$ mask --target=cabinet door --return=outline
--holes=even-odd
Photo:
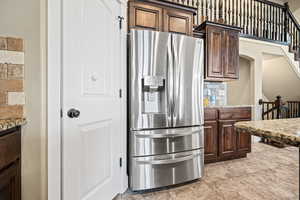
[[[236,152],[237,147],[236,146],[237,142],[235,129],[234,125],[236,121],[221,121],[219,125],[220,132],[219,133],[219,156],[221,157],[234,156]]]
[[[243,153],[250,153],[251,151],[251,135],[245,132],[237,132],[237,151]],[[248,121],[252,120],[250,119],[248,120],[246,121]],[[243,121],[245,121],[244,119]]]
[[[225,43],[223,46],[223,62],[224,78],[234,79],[238,79],[239,77],[239,32],[235,31],[227,30],[224,35],[223,43],[224,42]]]
[[[205,72],[206,76],[206,78],[223,78],[223,67],[222,62],[223,54],[222,50],[223,40],[222,42],[225,33],[224,29],[218,27],[208,26],[206,32],[207,32],[206,49],[207,55]]]
[[[129,28],[134,28],[149,29],[157,31],[162,31],[162,25],[163,20],[162,16],[163,12],[162,13],[162,8],[151,5],[153,4],[149,4],[142,2],[130,2],[129,5]]]
[[[189,35],[192,35],[192,29],[193,25],[192,21],[193,19],[193,15],[190,13],[186,13],[182,11],[179,11],[175,9],[170,9],[166,8],[163,12],[164,18],[164,32],[171,32]]]
[[[216,161],[218,156],[218,126],[217,121],[206,121],[204,125],[204,145],[205,159],[204,157],[205,163]]]
[[[5,170],[0,173],[0,199],[3,200],[20,200],[21,198],[21,194],[20,167],[19,162],[14,163],[12,166]]]

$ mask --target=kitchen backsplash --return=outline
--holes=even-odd
[[[226,83],[218,82],[204,82],[204,105],[205,107],[212,106],[223,106],[227,105],[227,87]]]
[[[24,117],[24,106],[25,102],[24,87],[24,48],[23,39],[7,37],[0,37],[0,119],[17,118]]]

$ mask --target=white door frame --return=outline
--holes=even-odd
[[[61,137],[62,133],[61,126],[61,108],[62,68],[62,0],[48,0],[47,5],[47,60],[48,71],[47,72],[47,120],[48,164],[48,200],[62,200],[61,167],[62,167],[61,156]],[[122,188],[120,188],[120,193],[125,191],[128,186],[128,180],[126,166],[127,147],[126,124],[127,120],[126,115],[127,99],[126,95],[126,73],[127,75],[126,66],[126,55],[127,13],[127,0],[118,0],[122,6],[122,14],[124,18],[122,33],[122,40],[121,45],[122,51],[121,59],[124,66],[122,66],[123,71],[120,73],[124,74],[122,81],[124,94],[122,105],[123,124],[122,125],[124,132],[122,135],[122,156],[124,161],[122,171]]]

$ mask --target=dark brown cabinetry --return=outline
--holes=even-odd
[[[171,32],[189,35],[192,35],[193,21],[193,17],[195,10],[182,7],[174,6],[174,4],[169,4],[165,2],[152,0],[144,1],[133,0],[129,2],[129,29],[132,28],[148,29],[158,31]]]
[[[21,166],[20,162],[21,154],[21,135],[20,128],[17,128],[1,132],[0,133],[0,200],[21,200]]]
[[[206,80],[222,81],[226,80],[239,79],[239,34],[241,29],[236,27],[228,26],[216,23],[210,22],[206,22],[195,29],[199,31],[205,32],[206,41],[205,44],[206,53],[205,72],[205,76]]]
[[[242,132],[242,133],[237,132],[234,126],[235,123],[239,121],[246,121],[251,120],[251,108],[246,107],[244,108],[205,108],[205,123],[204,128],[205,136],[204,134],[205,152],[205,163],[209,163],[219,161],[233,159],[242,157],[246,157],[247,153],[251,152],[251,135]]]

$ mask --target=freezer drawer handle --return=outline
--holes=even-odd
[[[182,137],[192,135],[198,133],[199,133],[200,130],[196,130],[198,131],[184,132],[185,133],[170,134],[142,134],[136,133],[135,135],[137,136],[135,137],[151,138],[162,138],[177,137]]]
[[[198,154],[193,154],[188,156],[172,159],[164,160],[160,160],[144,161],[137,161],[138,163],[143,164],[157,165],[168,164],[172,164],[180,162],[182,162],[193,159],[193,158],[198,156],[202,154],[200,153],[196,153]]]

